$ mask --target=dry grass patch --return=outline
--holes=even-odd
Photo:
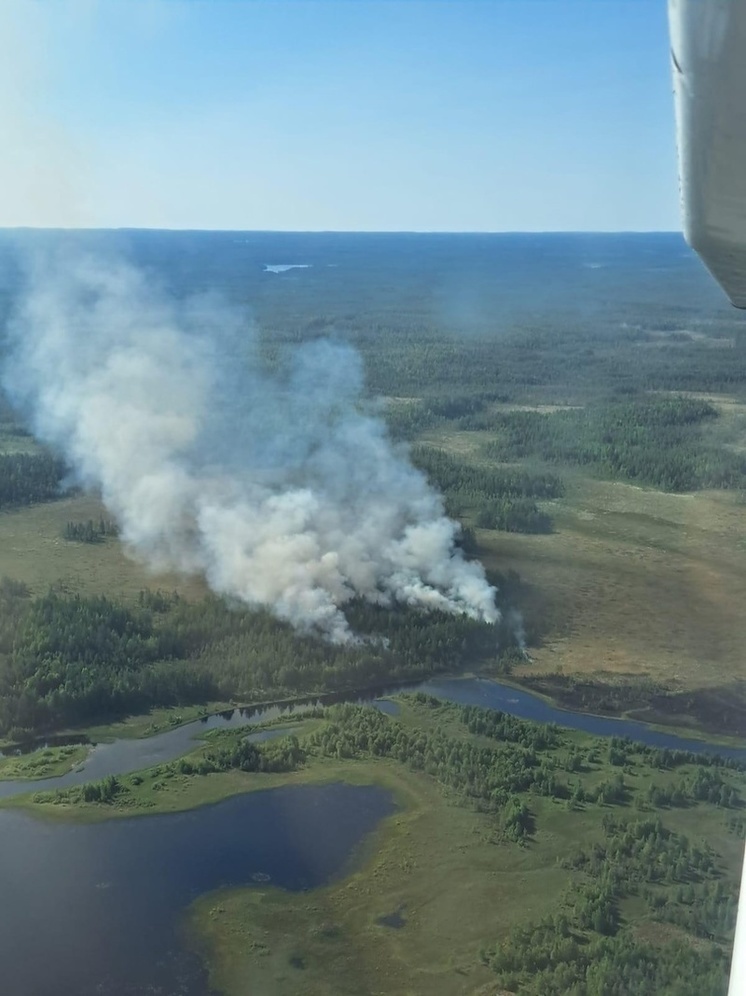
[[[567,497],[550,505],[556,531],[547,537],[481,532],[485,564],[504,570],[514,568],[526,582],[525,616],[543,633],[543,645],[534,652],[530,672],[603,673],[649,676],[659,682],[686,687],[732,682],[746,676],[742,649],[746,642],[746,572],[743,565],[746,548],[746,511],[732,492],[705,492],[683,495],[667,494],[626,484],[569,477]]]
[[[155,575],[143,565],[126,556],[120,541],[112,537],[95,544],[68,541],[63,538],[64,527],[69,521],[84,522],[91,519],[95,522],[109,515],[99,500],[92,496],[82,495],[18,509],[0,512],[0,574],[26,583],[33,594],[44,594],[52,585],[69,594],[100,595],[132,601],[144,587],[178,590],[184,597],[199,598],[207,591],[204,582],[196,578],[184,578],[173,574]]]

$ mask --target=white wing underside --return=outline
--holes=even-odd
[[[737,308],[746,308],[746,0],[668,0],[684,235]],[[746,996],[746,858],[745,853],[728,996]]]
[[[736,307],[746,308],[746,4],[740,0],[668,0],[684,233],[689,244],[700,256]]]

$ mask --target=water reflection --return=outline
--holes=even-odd
[[[222,886],[266,883],[292,890],[312,889],[344,871],[355,845],[384,817],[395,810],[391,795],[379,787],[336,785],[286,787],[238,796],[218,804],[182,813],[131,818],[84,825],[60,825],[38,820],[15,810],[0,811],[0,964],[2,992],[19,996],[174,993],[202,996],[207,992],[206,976],[198,958],[186,949],[179,935],[179,916],[197,896]]]
[[[657,730],[642,722],[575,712],[555,707],[536,695],[493,680],[449,678],[422,682],[418,687],[418,691],[461,704],[499,710],[521,718],[543,723],[553,723],[599,736],[626,737],[653,747],[675,749],[697,753],[715,753],[721,756],[746,761],[746,747],[722,746]]]
[[[21,794],[30,791],[42,791],[62,788],[100,779],[110,774],[119,775],[165,763],[181,756],[194,749],[198,737],[211,729],[232,729],[276,720],[285,716],[290,717],[311,707],[323,705],[320,699],[315,699],[293,705],[279,705],[262,708],[238,708],[209,716],[143,739],[124,739],[94,745],[84,763],[65,775],[44,779],[24,781],[18,780],[0,780],[0,798]],[[371,703],[389,714],[395,714],[398,707],[393,702],[357,696],[354,701]],[[335,696],[335,700],[342,701],[343,696]]]
[[[352,701],[373,705],[389,715],[397,715],[397,703],[380,696],[393,691],[405,692],[420,691],[449,701],[500,710],[519,717],[540,722],[552,722],[601,736],[627,737],[655,747],[685,750],[697,753],[708,752],[746,761],[746,747],[725,747],[656,730],[641,722],[598,716],[556,708],[537,696],[491,679],[466,678],[432,680],[366,695],[337,695],[298,703],[226,711],[141,740],[122,740],[94,745],[83,765],[64,776],[34,781],[0,781],[0,798],[28,792],[60,788],[100,779],[109,774],[123,774],[170,761],[192,750],[199,734],[211,729],[229,729],[276,720],[333,701]]]

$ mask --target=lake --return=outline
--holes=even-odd
[[[174,993],[202,996],[208,992],[204,966],[182,940],[179,927],[182,912],[199,895],[224,886],[263,882],[294,890],[312,888],[345,871],[356,845],[395,807],[389,794],[380,788],[339,785],[287,787],[247,794],[184,813],[134,817],[84,825],[56,824],[35,819],[20,811],[0,811],[0,956],[4,990],[17,996],[54,996],[63,991],[87,996]],[[535,695],[490,679],[442,677],[395,690],[421,692],[454,702],[501,710],[533,721],[552,722],[600,736],[627,736],[650,745],[701,752],[709,750],[746,761],[746,749],[725,748],[655,730],[645,724],[558,709]],[[83,767],[62,777],[29,782],[0,782],[0,796],[65,786],[166,762],[190,750],[198,736],[210,729],[237,728],[292,715],[312,703],[235,710],[213,715],[143,740],[122,740],[94,745]],[[370,694],[349,696],[395,715],[397,703]],[[280,726],[249,734],[256,739],[270,738],[288,731]]]
[[[287,889],[309,889],[343,873],[357,844],[395,807],[389,794],[380,788],[339,785],[297,786],[252,793],[184,813],[134,817],[84,825],[65,825],[37,820],[20,811],[0,811],[0,957],[4,990],[16,996],[56,996],[61,992],[115,996],[145,993],[207,994],[206,977],[200,959],[183,944],[179,929],[181,914],[196,896],[223,886],[266,881]],[[600,736],[626,736],[653,746],[698,752],[711,751],[746,761],[746,748],[724,747],[655,730],[643,723],[589,715],[556,708],[537,696],[491,679],[442,677],[389,691],[418,691],[458,703],[496,709],[538,722],[552,722]],[[237,728],[289,716],[311,704],[228,710],[142,740],[122,740],[94,745],[84,765],[62,777],[35,781],[0,781],[0,796],[66,786],[167,762],[193,749],[195,739],[209,729]],[[392,715],[398,712],[396,702],[371,694],[349,696],[349,700],[369,703]],[[288,732],[280,726],[249,734],[259,741]]]
[[[217,804],[182,813],[135,817],[81,825],[60,824],[35,819],[20,811],[0,811],[0,963],[1,991],[13,996],[133,996],[137,994],[203,996],[209,991],[202,961],[186,947],[180,925],[183,912],[197,896],[221,887],[265,882],[294,891],[314,888],[346,872],[357,844],[395,807],[391,795],[380,787],[337,784],[315,786],[290,786],[240,795]]]

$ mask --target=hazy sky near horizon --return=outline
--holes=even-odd
[[[665,0],[294,0],[3,0],[0,4],[0,131],[4,138],[0,169],[0,226],[146,227],[227,229],[480,231],[663,230],[680,229]]]

